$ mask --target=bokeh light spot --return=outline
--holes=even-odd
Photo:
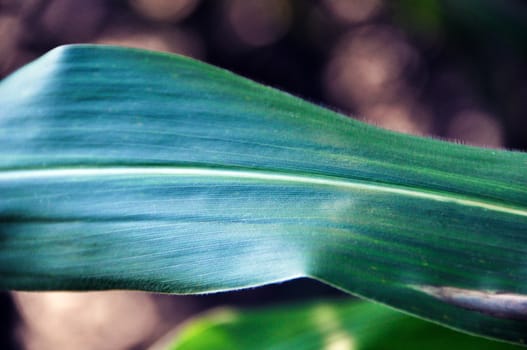
[[[283,0],[253,0],[249,1],[241,0],[231,0],[226,3],[227,18],[232,29],[238,38],[243,42],[248,45],[257,47],[271,44],[275,42],[285,35],[289,28],[291,20],[292,10],[289,1]]]
[[[159,21],[165,21],[176,22],[185,18],[191,14],[199,3],[198,0],[131,0],[130,3],[135,10],[144,16],[151,19]]]
[[[464,109],[457,113],[451,121],[448,127],[448,137],[459,140],[471,145],[495,148],[503,147],[504,142],[503,135],[503,131],[500,125],[492,115],[483,111],[476,109]]]
[[[358,23],[367,21],[377,15],[381,10],[383,4],[381,0],[324,0],[324,3],[331,13],[334,16],[338,19],[348,23]]]

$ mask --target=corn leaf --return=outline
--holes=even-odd
[[[134,289],[174,293],[203,293],[243,288],[308,276],[352,293],[461,330],[523,344],[527,334],[527,154],[477,148],[389,132],[364,124],[203,63],[177,56],[130,49],[79,45],[59,47],[0,82],[0,288],[22,290],[75,290]]]
[[[367,302],[345,301],[322,301],[295,305],[252,310],[248,311],[229,308],[221,308],[192,319],[167,340],[163,339],[164,344],[157,344],[157,349],[184,350],[235,350],[239,349],[268,350],[279,350],[300,349],[307,350],[330,349],[355,350],[477,350],[520,350],[522,347],[463,334],[395,311],[381,305]]]

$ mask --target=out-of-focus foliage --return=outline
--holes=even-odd
[[[193,319],[179,330],[171,345],[165,347],[171,350],[241,350],[245,349],[262,350],[287,350],[291,349],[314,350],[324,349],[347,350],[458,350],[519,350],[524,348],[517,346],[493,341],[464,334],[392,310],[378,304],[363,302],[329,301],[253,310],[219,309]]]

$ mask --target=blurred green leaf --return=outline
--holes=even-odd
[[[120,48],[89,46],[60,47],[0,82],[0,288],[26,290],[79,290],[123,288],[176,293],[199,293],[250,287],[308,275],[341,289],[468,332],[523,343],[527,332],[527,154],[481,149],[383,131],[194,60],[166,54]]]
[[[276,307],[249,311],[226,308],[212,311],[192,320],[181,328],[168,348],[172,350],[203,350],[207,349],[226,350],[247,349],[286,350],[293,349],[386,350],[439,350],[450,349],[477,350],[481,349],[490,350],[522,349],[517,346],[493,341],[456,332],[443,327],[408,316],[380,305],[367,302],[328,301],[290,306]]]
[[[395,20],[404,28],[414,33],[427,37],[429,39],[438,37],[443,29],[444,16],[441,1],[435,0],[423,0],[419,1],[407,0],[401,0],[389,3],[393,8],[394,16]]]

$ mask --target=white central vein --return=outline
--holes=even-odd
[[[266,181],[301,184],[306,184],[337,187],[348,189],[396,194],[409,197],[427,199],[440,202],[446,202],[458,204],[464,206],[476,207],[492,211],[505,213],[527,217],[527,210],[508,206],[484,202],[477,200],[456,197],[446,194],[414,190],[410,188],[398,187],[394,185],[355,182],[345,179],[311,175],[285,174],[262,171],[250,170],[211,169],[195,167],[170,168],[166,167],[103,167],[101,168],[78,168],[19,170],[12,170],[0,172],[0,182],[49,178],[63,178],[74,177],[78,178],[89,177],[136,176],[181,176],[212,177],[247,180]]]

